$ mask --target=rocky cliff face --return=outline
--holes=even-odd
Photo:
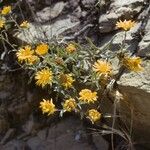
[[[150,148],[149,138],[150,134],[149,130],[150,124],[150,50],[150,0],[63,0],[65,1],[57,0],[43,0],[37,2],[37,0],[27,0],[19,3],[19,6],[27,10],[23,15],[31,21],[31,27],[28,32],[21,33],[17,33],[13,36],[22,42],[31,43],[38,40],[42,40],[45,35],[50,40],[54,36],[59,40],[62,35],[64,41],[74,40],[85,44],[85,36],[90,37],[95,44],[99,47],[104,47],[107,43],[111,42],[111,47],[106,51],[110,56],[117,52],[122,41],[124,33],[115,28],[116,21],[120,19],[131,19],[137,22],[136,26],[132,30],[127,32],[126,47],[127,49],[138,56],[142,57],[144,61],[143,65],[145,69],[142,73],[138,74],[137,73],[123,74],[117,83],[119,91],[122,95],[123,99],[120,104],[120,111],[128,125],[131,125],[133,130],[132,133],[136,142],[139,143],[145,141],[140,150],[144,150],[148,147]],[[42,127],[37,123],[38,118],[34,119],[34,114],[31,112],[37,107],[30,108],[33,110],[28,109],[33,101],[30,99],[38,99],[36,98],[31,98],[34,92],[29,90],[31,92],[23,92],[26,90],[23,84],[17,81],[19,87],[16,92],[12,92],[16,84],[10,84],[11,77],[4,74],[0,76],[0,102],[5,101],[9,103],[5,105],[9,108],[0,108],[0,132],[4,132],[8,131],[9,136],[5,135],[5,137],[1,140],[1,144],[5,144],[8,139],[12,139],[14,131],[10,131],[10,127],[13,128],[9,116],[11,114],[14,122],[13,113],[18,117],[16,121],[21,123],[20,128],[28,134],[22,137],[27,139],[25,143],[17,139],[13,144],[10,142],[2,147],[5,150],[10,149],[10,147],[16,147],[15,143],[19,143],[23,147],[27,146],[32,150],[37,149],[38,145],[45,136],[53,129],[43,130],[39,131]],[[65,136],[81,130],[77,129],[76,131],[72,130],[62,134]],[[90,149],[87,145],[86,141],[84,146],[82,143],[80,149]],[[117,66],[116,59],[112,57],[112,63]],[[22,100],[21,104],[16,103],[14,102]],[[34,146],[32,143],[32,139],[36,143]],[[36,130],[38,130],[38,134],[35,136]],[[27,137],[29,133],[32,133],[29,137],[28,139]],[[75,134],[75,140],[79,136]],[[86,136],[82,140],[87,141]],[[49,144],[55,141],[48,141]],[[9,83],[4,84],[4,80]],[[14,101],[11,105],[9,101]],[[36,106],[38,102],[34,101]],[[23,99],[27,96],[27,100]],[[77,126],[80,126],[77,121]],[[47,142],[42,144],[47,145]],[[43,119],[43,126],[45,120]],[[34,137],[30,138],[32,134]],[[45,147],[44,150],[49,149]],[[55,138],[59,141],[58,137]],[[132,124],[130,121],[132,118]],[[58,126],[61,126],[61,122]],[[95,149],[92,146],[91,149]]]

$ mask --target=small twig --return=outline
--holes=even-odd
[[[117,109],[117,105],[118,99],[116,98],[114,102],[113,116],[112,129],[113,132],[114,126],[115,128],[116,117]],[[112,131],[111,135],[111,144],[112,150],[114,150],[114,134]],[[116,90],[116,92],[117,92],[117,91]]]
[[[15,51],[17,49],[8,41],[4,38],[5,37],[0,36],[0,39],[4,40],[7,44],[11,46]]]

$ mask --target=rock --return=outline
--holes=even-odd
[[[0,133],[4,133],[9,129],[10,125],[7,119],[3,118],[1,119],[0,117]]]
[[[35,23],[31,23],[30,27],[28,31],[27,30],[20,33],[15,34],[14,36],[20,40],[25,42],[28,43],[33,43],[39,41],[37,42],[44,40],[42,39],[50,40],[53,36],[57,36],[59,35],[68,29],[70,29],[74,27],[80,23],[78,22],[71,22],[71,19],[70,18],[66,18],[66,19],[59,20],[55,22],[52,24],[39,25]]]
[[[112,6],[117,7],[115,8],[121,7],[125,7],[134,5],[132,6],[136,5],[134,6],[138,5],[137,6],[144,3],[144,0],[123,0],[125,1],[119,0],[112,0]]]
[[[54,4],[52,3],[59,1],[57,0],[44,0],[44,1],[46,5],[49,5]]]
[[[27,142],[28,147],[32,150],[61,150],[71,150],[69,149],[76,150],[85,150],[91,150],[93,149],[91,145],[89,145],[85,131],[80,121],[78,118],[70,117],[65,119],[64,119],[51,127],[47,127],[41,130],[37,133],[37,136],[30,138]],[[94,137],[94,141],[96,142],[98,148],[101,148],[101,150],[106,150],[108,146],[98,134],[97,137]],[[76,138],[78,132],[79,135],[80,133],[80,138]]]
[[[108,0],[101,0],[102,1],[98,1],[96,4],[96,6],[98,6],[101,11],[102,12],[106,12],[108,9],[112,1]]]
[[[119,50],[120,50],[122,44],[125,37],[125,33],[124,31],[120,31],[118,32],[109,34],[103,37],[102,38],[99,46],[102,48],[106,46],[109,42],[110,43],[109,47],[109,51],[110,50],[114,52],[118,51]],[[132,35],[136,33],[140,27],[141,23],[139,23],[134,26],[136,27],[134,27],[129,31],[126,32],[126,38],[124,48],[127,49],[127,51],[134,52],[135,52],[138,46],[138,42]],[[109,52],[108,50],[106,53]]]
[[[36,132],[42,125],[42,124],[36,121],[35,120],[33,117],[32,113],[29,117],[29,118],[26,122],[22,127],[23,131],[27,134],[32,134],[36,133]]]
[[[110,9],[113,9],[117,15],[119,15],[120,18],[122,16],[127,19],[132,19],[130,18],[134,17],[134,15],[138,14],[142,9],[143,8],[144,0],[123,0],[125,1],[120,0],[116,0],[111,4]]]
[[[16,105],[15,101],[14,103],[13,103],[9,106],[8,111],[12,116],[14,120],[13,121],[17,123],[17,122],[21,122],[28,118],[28,117],[31,112],[31,108],[28,103],[29,102],[23,102],[19,104]]]
[[[12,138],[13,138],[13,137],[15,133],[15,129],[9,129],[6,133],[2,140],[1,139],[0,144],[4,144],[5,143]]]
[[[101,33],[106,33],[112,31],[114,29],[116,21],[117,21],[118,17],[116,14],[117,13],[112,13],[114,12],[108,14],[104,14],[99,17],[99,28]]]
[[[115,28],[116,21],[121,18],[127,19],[127,20],[131,19],[142,10],[144,2],[144,0],[123,0],[125,1],[119,0],[117,0],[112,2],[109,9],[106,14],[101,15],[99,18],[99,28],[101,33],[107,33],[113,31]]]
[[[118,83],[119,85],[124,86],[132,87],[136,88],[140,90],[140,89],[148,93],[150,93],[150,61],[148,60],[146,61],[144,61],[143,64],[144,70],[142,72],[138,73],[131,73],[125,74],[123,75]]]
[[[82,124],[81,126],[80,120],[78,120],[74,118],[70,117],[71,118],[66,119],[63,121],[62,121],[58,124],[57,125],[50,128],[49,129],[48,137],[47,138],[51,139],[57,137],[59,138],[59,135],[64,135],[68,133],[72,134],[73,133],[76,131],[81,130],[79,129],[83,129]]]
[[[121,101],[121,115],[125,116],[122,118],[130,127],[131,123],[131,119],[132,121],[132,128],[133,130],[132,135],[134,136],[134,140],[138,143],[142,143],[143,140],[145,142],[144,146],[146,147],[146,145],[150,148],[149,140],[150,130],[149,131],[150,123],[150,77],[150,61],[148,60],[143,62],[144,70],[140,73],[135,73],[123,74],[123,75],[118,83],[119,87],[119,91],[123,94],[124,99],[125,100]],[[141,135],[143,136],[138,136]]]
[[[39,150],[39,146],[41,145],[42,141],[40,138],[36,136],[37,137],[34,137],[30,138],[27,142],[27,147],[28,145],[29,149],[34,150]],[[43,150],[44,150],[44,149],[43,148]]]
[[[98,150],[107,150],[108,148],[108,144],[98,133],[94,133],[93,136],[93,141],[95,144]],[[98,143],[104,143],[102,145]]]
[[[72,9],[78,7],[79,5],[80,0],[69,0],[68,3],[68,8]]]
[[[13,140],[11,141],[6,144],[1,146],[0,148],[3,150],[22,150],[27,149],[27,145],[26,147],[25,142],[18,140]]]
[[[79,19],[81,18],[82,14],[82,12],[81,7],[77,7],[73,13],[73,15]],[[74,20],[74,19],[73,18],[73,20]]]
[[[41,0],[43,1],[37,0],[39,1],[35,0],[26,0],[25,2],[23,1],[21,2],[25,5],[26,3],[27,7],[29,3],[30,5],[31,6],[33,10],[37,11],[43,8],[44,7],[48,6],[49,5],[50,6],[59,1],[60,0]]]
[[[61,149],[63,150],[76,149],[87,149],[91,150],[92,149],[88,148],[90,146],[86,143],[83,143],[75,141],[75,134],[74,134],[77,130],[82,128],[82,127],[79,120],[77,120],[72,117],[69,118],[64,120],[63,120],[60,122],[51,127],[42,129],[42,130],[38,132],[37,136],[32,138],[28,140],[27,144],[30,149],[31,147],[31,150],[46,150],[53,149],[57,150]]]
[[[150,20],[149,20],[145,28],[145,34],[142,40],[139,44],[139,48],[138,55],[143,57],[147,56],[145,57],[150,57]]]
[[[91,8],[95,5],[97,1],[95,0],[83,0],[81,1],[82,3],[85,8]]]
[[[121,32],[119,32],[114,35],[111,39],[110,41],[112,41],[110,46],[110,50],[115,51],[117,51],[121,49],[121,46],[124,40],[125,34],[125,32],[123,31]],[[126,38],[124,48],[125,49],[128,51],[132,52],[131,53],[135,52],[136,48],[138,44],[136,40],[134,40],[133,36],[132,38],[132,33],[134,32],[130,31],[128,33],[127,31]]]
[[[113,51],[119,50],[120,49],[123,42],[124,41],[125,33],[124,31],[120,32],[119,32],[116,34],[115,35],[112,39],[112,43],[111,44],[113,45],[110,46]],[[125,44],[125,48],[128,48],[130,44],[134,44],[131,42],[133,39],[131,35],[131,33],[127,32],[126,37]]]
[[[47,138],[48,133],[49,129],[50,128],[44,128],[44,129],[39,131],[37,135],[41,140],[46,140]]]
[[[12,82],[11,77],[6,75],[0,75],[0,102],[10,99],[12,96],[12,91],[14,88]]]
[[[50,21],[50,20],[55,18],[59,16],[62,12],[64,8],[65,4],[62,0],[61,2],[57,2],[57,3],[53,5],[55,6],[47,7],[46,7],[40,11],[39,11],[36,13],[37,17],[37,21],[40,22],[45,22]]]
[[[82,11],[82,17],[86,17],[86,16],[88,12],[86,11]]]
[[[8,130],[10,126],[10,124],[8,114],[7,107],[5,105],[1,104],[0,107],[0,134],[3,134],[8,131]]]

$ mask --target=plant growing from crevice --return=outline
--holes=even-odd
[[[43,98],[39,104],[39,109],[45,114],[49,117],[55,113],[59,113],[60,117],[63,117],[63,114],[73,112],[80,115],[80,119],[87,118],[93,124],[99,124],[102,118],[108,119],[108,115],[112,119],[112,127],[104,126],[107,129],[102,131],[111,135],[112,142],[115,134],[118,134],[131,143],[129,136],[124,132],[119,131],[115,129],[116,119],[118,114],[117,106],[121,99],[118,89],[113,87],[117,81],[124,71],[131,71],[138,72],[143,70],[141,65],[142,61],[140,57],[133,56],[126,50],[125,46],[126,36],[126,32],[132,28],[136,23],[132,21],[120,21],[116,23],[117,28],[121,28],[125,31],[125,35],[122,43],[121,48],[118,54],[114,54],[118,59],[119,65],[118,63],[119,68],[115,74],[114,71],[110,56],[104,54],[103,49],[100,49],[93,44],[90,39],[87,38],[88,46],[82,45],[73,41],[69,42],[58,42],[55,38],[53,41],[30,43],[29,44],[20,46],[18,49],[14,48],[13,43],[10,43],[7,38],[3,36],[3,32],[7,33],[6,23],[8,25],[10,21],[14,23],[17,29],[22,31],[30,29],[30,23],[26,20],[24,20],[19,24],[15,21],[11,15],[11,6],[7,6],[2,8],[0,12],[0,32],[1,30],[0,38],[11,46],[16,53],[17,60],[20,67],[26,70],[30,71],[31,78],[29,79],[35,81],[35,84],[43,89],[47,89],[48,94],[51,96],[56,93],[55,99],[47,99]],[[102,101],[105,101],[105,96],[109,93],[113,93],[114,97],[111,101],[113,106],[113,114],[106,114],[101,110],[102,105]],[[61,103],[61,107],[57,107],[59,101]],[[112,143],[112,150],[114,149],[113,142]],[[122,70],[123,67],[123,71],[120,72],[120,68]]]

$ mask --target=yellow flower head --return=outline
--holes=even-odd
[[[93,102],[97,101],[98,96],[97,98],[97,92],[92,92],[92,91],[88,89],[84,89],[80,91],[79,95],[80,97],[79,98],[80,102],[87,103],[95,103]]]
[[[75,80],[72,78],[72,74],[60,74],[59,79],[63,87],[64,85],[65,89],[71,88],[73,85],[72,85]]]
[[[72,53],[76,51],[76,48],[74,44],[70,44],[66,47],[66,51],[69,53]]]
[[[126,21],[127,20],[121,21],[121,20],[117,22],[116,25],[117,28],[121,28],[126,31],[130,30],[131,28],[135,26],[136,23],[135,22],[130,20]]]
[[[1,19],[0,20],[0,29],[4,27],[5,25],[5,21]]]
[[[42,86],[42,88],[47,85],[50,84],[51,85],[52,84],[53,74],[51,70],[49,69],[42,69],[42,70],[37,72],[35,76],[36,81],[37,79],[36,83],[38,86]]]
[[[27,63],[31,65],[35,64],[39,59],[36,55],[32,55],[30,56],[32,57],[28,58],[28,62]]]
[[[54,114],[54,113],[56,110],[54,103],[53,105],[53,100],[52,99],[50,100],[46,100],[44,98],[42,102],[40,102],[40,107],[42,110],[43,114],[46,113],[48,114],[48,116],[52,114]]]
[[[105,76],[110,75],[111,75],[112,68],[110,63],[109,63],[105,61],[97,60],[97,62],[95,62],[93,66],[93,70],[99,75],[107,75]]]
[[[43,43],[41,44],[36,47],[36,48],[35,52],[39,55],[42,56],[40,55],[44,55],[48,53],[49,46],[47,44]]]
[[[23,48],[19,49],[19,50],[16,54],[19,62],[23,62],[23,61],[27,62],[30,61],[29,58],[30,60],[34,52],[35,51],[31,50],[31,46],[28,45]]]
[[[142,61],[140,57],[125,57],[122,62],[125,67],[130,70],[136,72],[144,70],[143,69],[141,65]]]
[[[92,109],[88,111],[88,115],[87,118],[90,119],[93,124],[95,124],[93,123],[97,121],[100,120],[101,116],[101,112],[100,114],[97,110],[94,109]]]
[[[6,15],[10,13],[11,11],[11,6],[7,6],[3,7],[3,8],[1,12],[2,15]]]
[[[23,21],[20,25],[21,28],[29,28],[29,24],[30,25],[28,21]]]
[[[70,112],[75,110],[77,106],[75,99],[71,98],[69,99],[67,99],[63,105],[63,109],[66,111]]]

